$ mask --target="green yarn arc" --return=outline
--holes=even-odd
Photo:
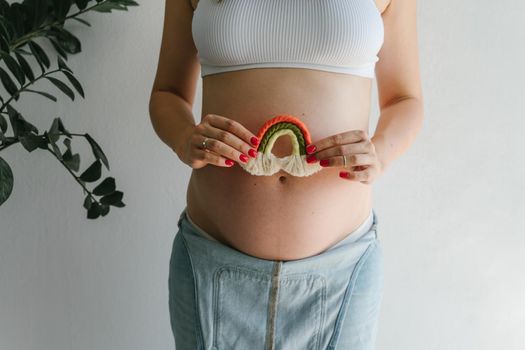
[[[299,144],[299,151],[301,155],[306,155],[306,144],[303,133],[302,134],[301,129],[294,124],[289,122],[280,122],[273,125],[267,130],[262,139],[258,148],[258,152],[264,152],[269,140],[273,134],[280,130],[289,129],[293,132],[296,137]]]

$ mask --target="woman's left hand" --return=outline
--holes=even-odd
[[[322,167],[342,167],[345,171],[340,171],[339,175],[342,179],[357,181],[366,184],[372,183],[383,171],[381,163],[376,152],[375,147],[371,139],[369,139],[367,132],[363,130],[353,130],[329,136],[307,146],[307,162],[311,163],[319,160]],[[344,163],[343,156],[346,156],[346,168],[344,168]]]

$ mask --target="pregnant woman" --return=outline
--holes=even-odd
[[[169,308],[176,349],[181,350],[370,350],[375,346],[383,282],[382,250],[378,237],[378,218],[372,202],[372,185],[413,142],[423,122],[423,104],[419,73],[415,0],[166,0],[163,33],[157,71],[150,99],[150,117],[156,133],[192,171],[186,194],[186,205],[179,217],[169,265]],[[368,133],[372,82],[376,77],[381,115],[372,137]],[[199,122],[192,114],[199,75],[202,79],[202,108]]]

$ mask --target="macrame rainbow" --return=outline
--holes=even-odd
[[[260,141],[257,149],[258,153],[256,158],[250,158],[247,163],[239,163],[242,168],[253,175],[266,176],[272,175],[281,169],[290,174],[296,176],[308,176],[322,169],[318,162],[308,164],[306,161],[306,146],[311,143],[311,139],[310,134],[303,122],[293,115],[279,115],[263,123],[257,135]],[[282,158],[278,158],[271,152],[275,142],[279,137],[285,135],[289,136],[292,143],[292,154]]]

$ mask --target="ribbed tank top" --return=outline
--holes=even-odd
[[[383,20],[374,0],[224,0],[220,3],[216,0],[199,0],[192,19],[192,33],[201,66],[201,76],[245,69],[271,67],[306,68],[361,76],[371,78],[375,75],[375,64],[379,59],[377,55],[383,44],[384,36]]]

